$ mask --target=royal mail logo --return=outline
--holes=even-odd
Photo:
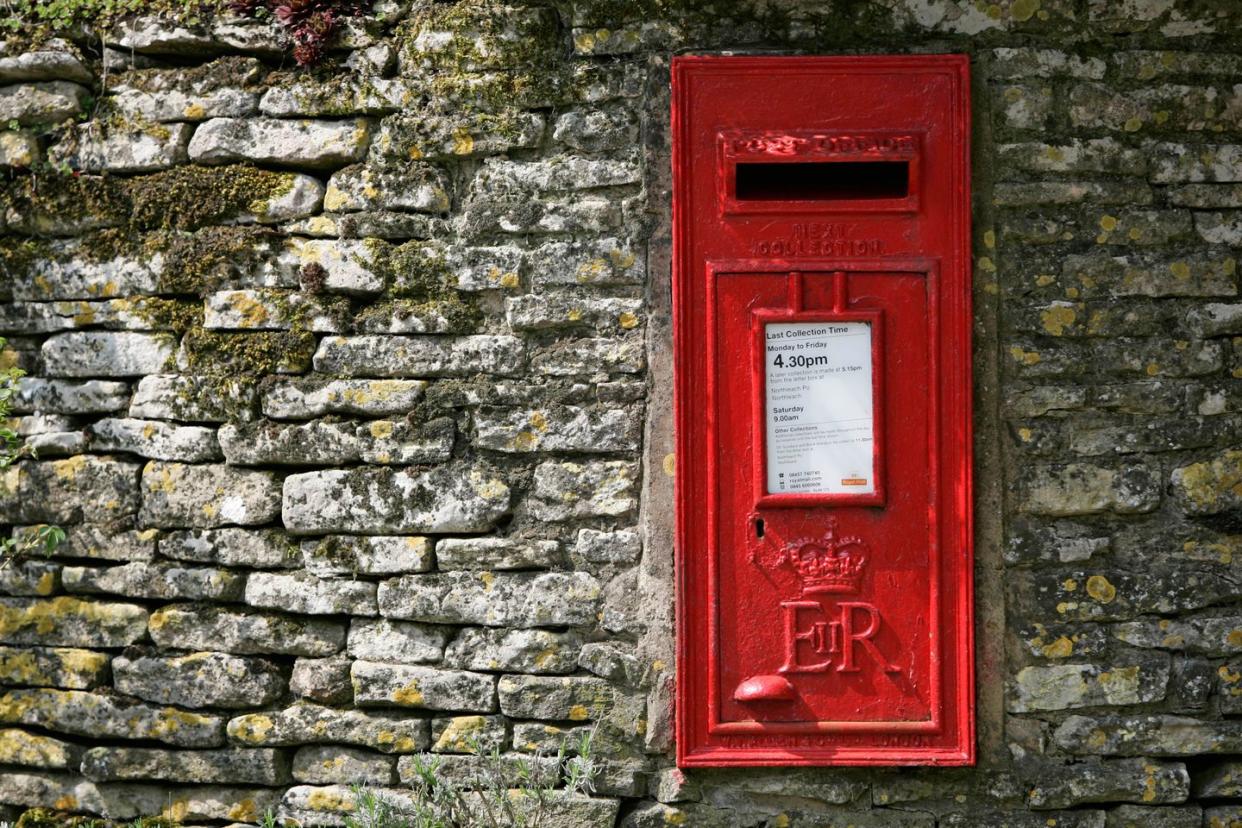
[[[782,549],[781,562],[792,567],[799,581],[802,594],[845,593],[855,593],[859,591],[867,556],[867,547],[861,539],[853,536],[837,538],[835,520],[830,520],[825,534],[819,539],[800,539],[787,544]]]

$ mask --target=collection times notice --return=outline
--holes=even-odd
[[[874,492],[873,465],[874,437],[871,326],[868,322],[766,323],[765,327],[765,363],[767,486],[768,493],[842,493],[865,494]]]

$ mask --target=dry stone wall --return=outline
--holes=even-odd
[[[69,533],[56,555],[0,569],[0,817],[34,806],[126,819],[162,813],[188,823],[256,823],[267,810],[307,825],[339,825],[354,806],[353,782],[407,796],[418,756],[437,755],[448,778],[470,777],[470,744],[534,756],[589,728],[603,766],[594,795],[562,797],[553,823],[564,826],[1183,827],[1242,824],[1242,313],[1237,270],[1242,224],[1242,8],[1230,0],[874,0],[803,3],[463,3],[387,2],[345,25],[319,69],[294,69],[271,25],[222,16],[193,24],[157,16],[35,41],[12,36],[0,46],[0,334],[9,340],[1,360],[29,371],[17,399],[18,429],[37,454],[0,475],[0,520],[16,534],[53,521]],[[980,767],[972,769],[676,771],[669,760],[672,659],[671,469],[669,424],[668,56],[692,50],[824,53],[958,51],[974,56]]]

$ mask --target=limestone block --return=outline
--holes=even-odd
[[[621,337],[588,337],[559,339],[541,347],[532,355],[531,370],[546,376],[595,376],[603,372],[629,374],[641,373],[646,368],[646,353],[643,338],[639,333]]]
[[[526,263],[535,285],[540,287],[554,285],[625,285],[642,284],[645,278],[645,267],[641,252],[628,242],[614,238],[605,238],[587,242],[548,242],[527,254]]]
[[[65,527],[66,538],[53,554],[57,557],[123,561],[148,561],[155,557],[157,530],[134,530],[118,529],[114,523],[87,523]],[[20,531],[24,533],[35,531],[38,527],[23,527]]]
[[[73,118],[83,111],[90,96],[89,90],[82,85],[65,81],[48,81],[50,82],[18,84],[0,87],[0,123],[15,122],[23,126],[32,125],[49,126]]]
[[[105,457],[79,455],[63,460],[33,462],[27,461],[0,472],[0,512],[13,522],[32,523],[75,523],[85,521],[107,522],[135,512],[138,500],[136,482],[138,466]]]
[[[213,118],[199,126],[188,146],[189,158],[197,163],[214,164],[241,161],[280,166],[325,169],[344,166],[362,159],[371,140],[371,123],[363,118],[351,121],[288,121],[265,118]]]
[[[43,152],[38,140],[34,133],[30,132],[8,130],[0,134],[0,168],[8,167],[17,168],[28,168],[32,166],[43,158]]]
[[[994,60],[993,71],[996,77],[1015,78],[1038,77],[1042,78],[1067,77],[1098,79],[1103,78],[1107,68],[1104,60],[1096,57],[1084,57],[1053,49],[1007,47],[992,49],[992,55]],[[1138,73],[1127,73],[1127,77]]]
[[[69,332],[54,336],[43,342],[42,351],[46,374],[53,377],[125,377],[159,373],[168,363],[176,348],[176,339],[171,335],[131,332]]]
[[[476,429],[475,444],[482,448],[511,453],[546,451],[591,452],[629,451],[638,449],[641,426],[638,410],[615,407],[591,407],[549,405],[533,409],[481,408],[475,416]]]
[[[432,719],[431,731],[431,750],[436,753],[485,753],[504,748],[507,738],[506,719],[502,716],[467,715]]]
[[[62,80],[88,84],[93,81],[93,75],[69,41],[59,38],[49,38],[41,43],[28,47],[24,44],[12,42],[0,43],[0,82]]]
[[[398,113],[384,117],[380,124],[371,152],[376,162],[418,160],[450,160],[455,158],[488,156],[536,146],[544,130],[545,122],[543,116],[514,109],[502,109],[494,114],[465,109],[451,114],[434,112]]]
[[[288,746],[328,742],[360,746],[386,753],[409,753],[427,749],[430,728],[426,719],[400,714],[383,714],[353,710],[341,710],[303,702],[299,702],[288,708],[274,712],[243,715],[228,721],[228,736],[233,742],[249,745]]]
[[[290,238],[286,244],[287,249],[284,257],[294,267],[317,266],[323,268],[326,273],[323,284],[325,290],[350,294],[371,294],[381,292],[385,287],[385,277],[376,265],[377,244],[371,240],[331,240]]]
[[[6,566],[0,570],[0,594],[15,596],[47,596],[58,590],[60,583],[60,566],[36,560],[5,561]]]
[[[614,106],[572,110],[558,117],[553,125],[553,140],[561,143],[573,150],[594,153],[625,150],[638,144],[639,128],[637,115],[630,106]]]
[[[1235,296],[1234,278],[1236,259],[1230,256],[1201,253],[1170,257],[1166,253],[1113,255],[1105,249],[1083,254],[1068,255],[1063,261],[1062,274],[1066,281],[1081,286],[1079,296],[1084,299],[1108,297],[1221,296]]]
[[[318,659],[300,658],[295,661],[290,679],[289,690],[296,696],[323,704],[347,704],[352,702],[352,686],[350,678],[350,660],[339,655],[334,657]]]
[[[447,461],[451,456],[456,434],[456,425],[451,417],[439,417],[429,421],[415,424],[407,420],[375,420],[357,425],[356,436],[362,447],[361,458],[364,462],[381,465],[437,464]]]
[[[518,288],[521,282],[520,274],[525,270],[523,250],[515,246],[505,245],[483,247],[461,244],[438,249],[436,253],[442,257],[444,265],[451,275],[452,284],[457,291],[474,292],[492,290],[510,290]],[[396,286],[402,285],[399,273],[395,281]]]
[[[351,670],[355,702],[361,706],[393,706],[440,710],[491,712],[496,710],[496,678],[486,674],[424,667],[363,661],[354,661]]]
[[[493,201],[486,192],[477,192],[468,202],[460,223],[463,232],[472,238],[500,233],[518,235],[556,234],[611,235],[621,231],[625,209],[637,209],[637,202],[600,194],[576,193],[535,198],[515,195]]]
[[[107,681],[110,658],[107,654],[72,648],[38,647],[16,647],[0,646],[0,685],[46,686],[67,689],[93,689]]]
[[[183,604],[164,607],[152,612],[149,624],[150,636],[157,646],[164,648],[220,651],[238,654],[287,654],[303,656],[329,656],[341,651],[345,642],[345,626],[343,622],[290,616],[273,613],[231,610],[197,604]]]
[[[291,475],[285,480],[283,517],[286,528],[293,533],[304,534],[340,531],[377,534],[467,532],[486,531],[509,511],[510,489],[485,467],[453,464],[424,471],[381,469],[332,470]]]
[[[1220,601],[1233,591],[1231,581],[1216,573],[1198,569],[1177,571],[1165,566],[1149,566],[1136,572],[1128,569],[1064,569],[1034,573],[1016,572],[1007,584],[1015,610],[1031,617],[1073,621],[1131,620],[1143,614],[1166,614],[1204,608]]]
[[[219,429],[219,442],[229,463],[233,465],[297,465],[301,466],[356,463],[361,459],[362,445],[355,435],[356,426],[350,422],[339,423],[320,421],[294,425],[263,421],[238,425],[228,424]]]
[[[409,162],[378,168],[359,165],[345,168],[334,173],[329,180],[323,208],[330,211],[393,210],[434,213],[446,213],[450,208],[448,180],[438,166],[422,162]]]
[[[1160,143],[1152,147],[1152,182],[1157,183],[1198,182],[1233,182],[1242,181],[1242,144],[1224,144],[1194,145],[1171,143]]]
[[[279,419],[308,419],[329,414],[357,414],[365,416],[381,416],[403,414],[414,408],[423,397],[428,382],[420,380],[327,380],[316,378],[293,378],[276,381],[266,390],[262,403],[264,415]]]
[[[523,573],[458,572],[438,574],[409,575],[381,583],[379,591],[380,612],[384,617],[439,623],[477,624],[486,626],[532,627],[588,624],[595,621],[601,593],[600,584],[591,576],[582,572],[529,574]]]
[[[160,704],[176,704],[193,708],[215,707],[234,708],[260,707],[279,698],[285,690],[285,682],[276,666],[262,659],[242,657],[216,652],[199,652],[181,656],[119,656],[113,660],[114,685],[120,692]]]
[[[336,746],[307,746],[299,749],[294,756],[292,770],[294,779],[299,782],[317,785],[330,785],[334,784],[351,785],[386,786],[396,782],[396,758],[359,749]]]
[[[377,588],[374,583],[342,579],[319,578],[307,572],[298,572],[290,574],[255,572],[248,576],[245,589],[245,603],[255,607],[277,609],[311,615],[343,614],[369,616],[378,614],[375,597]]]
[[[275,808],[279,798],[279,792],[265,788],[244,788],[213,786],[174,787],[129,783],[100,784],[97,789],[104,801],[102,812],[116,819],[133,820],[141,817],[156,818],[172,821],[224,821],[255,823],[266,812]]]
[[[197,27],[184,26],[165,18],[157,16],[126,18],[104,35],[104,43],[126,50],[146,54],[196,56],[215,53],[221,46],[205,31]]]
[[[1231,656],[1242,654],[1242,616],[1236,615],[1197,615],[1175,619],[1141,620],[1116,624],[1110,627],[1111,635],[1124,643],[1137,647],[1180,651],[1215,657]]]
[[[1108,511],[1123,514],[1150,512],[1160,503],[1160,481],[1152,469],[1139,462],[1131,462],[1118,466],[1109,466],[1085,463],[1033,466],[1023,478],[1020,493],[1019,508],[1027,513],[1058,516],[1097,514]]]
[[[1162,700],[1166,695],[1170,674],[1170,661],[1167,654],[1154,653],[1120,660],[1115,658],[1102,663],[1079,663],[1024,667],[1011,679],[1009,709],[1013,712],[1025,712],[1066,709],[1091,706],[1143,704]]]
[[[122,173],[141,173],[167,169],[186,162],[188,147],[193,129],[192,125],[179,123],[162,126],[142,128],[135,125],[121,124],[101,126],[97,121],[77,126],[49,149],[50,160],[65,163],[76,169],[99,172]]]
[[[527,505],[531,513],[539,520],[560,521],[593,516],[622,516],[636,508],[636,481],[639,471],[637,465],[620,461],[605,461],[584,463],[548,461],[536,467],[532,491]]]
[[[168,419],[182,421],[219,423],[228,421],[234,413],[248,411],[254,396],[254,390],[246,385],[226,378],[207,386],[198,377],[190,375],[158,374],[143,377],[136,388],[128,413],[131,418]]]
[[[425,336],[417,337],[382,336],[328,337],[321,342],[314,358],[315,371],[348,376],[399,377],[432,377],[482,373],[510,375],[520,372],[525,362],[525,350],[521,339],[509,336],[480,335],[460,337]]]
[[[1233,513],[1242,505],[1242,450],[1227,450],[1205,461],[1190,464],[1175,469],[1172,475],[1172,483],[1174,495],[1180,506],[1189,515],[1209,515]]]
[[[76,809],[97,813],[103,812],[104,803],[95,785],[75,774],[33,773],[7,772],[0,776],[0,802],[13,803],[28,807],[62,808],[68,805]]]
[[[1097,83],[1083,83],[1072,87],[1069,96],[1069,114],[1071,123],[1077,128],[1100,129],[1129,133],[1172,132],[1235,131],[1242,122],[1242,102],[1227,89],[1200,82],[1193,85],[1181,84],[1150,84],[1138,89],[1119,92],[1112,87]]]
[[[642,323],[643,301],[639,299],[588,296],[565,292],[514,297],[506,300],[506,319],[511,326],[519,330],[536,330],[571,327],[590,327],[617,332],[634,329]]]
[[[13,410],[17,413],[36,412],[74,414],[107,413],[124,409],[129,404],[129,386],[123,382],[100,380],[75,381],[34,378],[23,378],[13,397]]]
[[[214,715],[193,713],[169,707],[159,707],[132,700],[74,690],[57,690],[42,688],[12,690],[0,697],[0,722],[35,727],[92,738],[109,738],[154,740],[181,747],[214,747],[224,744],[224,719]]]
[[[223,459],[214,431],[208,428],[191,426],[178,426],[160,421],[125,418],[104,418],[93,423],[90,430],[92,448],[97,451],[122,451],[153,459],[187,462],[204,462]]]
[[[142,781],[158,780],[204,784],[235,784],[282,785],[290,781],[289,761],[280,751],[269,749],[225,749],[190,751],[175,751],[145,748],[99,747],[88,750],[82,758],[81,773],[96,783],[127,780]]]
[[[1127,756],[1196,756],[1237,752],[1242,741],[1242,721],[1205,721],[1188,717],[1155,714],[1150,715],[1121,716],[1117,715],[1093,716],[1074,715],[1067,718],[1054,732],[1053,739],[1060,748],[1074,755]]]
[[[510,778],[517,778],[520,773],[520,768],[525,767],[530,776],[531,784],[552,787],[557,784],[559,770],[554,756],[542,756],[502,751],[493,765],[491,759],[473,755],[420,755],[400,756],[397,761],[398,776],[404,785],[415,785],[419,778],[419,766],[426,767],[430,764],[435,763],[437,777],[449,781],[458,789],[470,791],[486,788],[487,771],[492,767],[497,767]]]
[[[273,290],[246,289],[215,292],[206,298],[203,328],[215,330],[289,330],[296,327],[318,333],[340,332],[342,326],[339,319],[349,311],[343,301],[319,300],[305,294]]]
[[[47,736],[40,735],[13,728],[0,728],[0,761],[7,765],[16,765],[49,769],[77,770],[82,754],[82,749],[77,745]]]
[[[14,274],[13,291],[15,300],[42,301],[75,299],[92,300],[155,293],[158,287],[159,276],[164,266],[164,255],[158,252],[148,256],[124,254],[113,256],[96,254],[92,248],[93,236],[83,239],[58,239],[47,242],[47,253],[32,262],[28,269]],[[70,228],[50,228],[59,232],[81,232]]]
[[[306,571],[320,577],[342,576],[356,573],[367,574],[398,574],[427,571],[433,567],[432,545],[427,538],[416,536],[374,536],[364,537],[345,535],[333,535],[321,539],[301,542],[301,554]]]
[[[572,156],[558,156],[536,161],[516,161],[505,159],[487,159],[471,186],[476,191],[487,193],[489,198],[509,196],[534,196],[541,193],[640,184],[642,179],[640,166],[635,162],[623,160],[600,159]]]
[[[439,661],[442,656],[449,633],[444,627],[381,619],[362,619],[356,618],[351,620],[347,644],[348,654],[356,659],[372,662],[389,662],[398,664]]]
[[[245,583],[245,577],[225,570],[202,567],[187,567],[159,562],[135,561],[118,566],[104,567],[69,566],[62,570],[62,581],[66,591],[76,593],[111,593],[137,598],[170,600],[175,599],[232,601],[240,599]]]
[[[217,529],[176,531],[165,534],[159,540],[159,552],[163,557],[200,563],[253,568],[291,568],[299,565],[298,548],[283,533],[275,530],[250,530],[228,527]]]
[[[606,713],[613,700],[613,689],[607,681],[593,677],[554,677],[505,675],[501,678],[497,687],[501,712],[512,718],[580,721],[599,718]]]
[[[560,565],[563,561],[556,541],[532,540],[528,541],[502,538],[445,538],[436,544],[436,559],[439,570],[473,570],[547,569]]]
[[[401,78],[391,79],[376,77],[367,78],[343,76],[326,83],[309,80],[297,80],[267,89],[260,102],[260,109],[264,115],[278,118],[359,115],[380,115],[412,108],[423,97],[423,84]]]
[[[1109,173],[1129,175],[1145,175],[1147,168],[1147,153],[1128,148],[1113,138],[1094,139],[1073,139],[1060,144],[1032,143],[1005,144],[998,147],[998,158],[1003,166],[1032,173]]]
[[[252,525],[269,522],[280,514],[280,484],[271,472],[240,470],[221,465],[191,465],[150,461],[144,469],[142,482],[143,502],[141,520],[145,525],[166,528],[212,528],[231,524]]]
[[[466,627],[460,631],[444,652],[445,666],[471,670],[506,671],[540,674],[562,674],[574,671],[582,639],[577,633],[534,629],[515,629]]]
[[[592,529],[583,529],[578,531],[575,549],[576,555],[586,562],[593,564],[627,564],[637,561],[642,551],[642,542],[639,533],[632,531],[605,532]]]

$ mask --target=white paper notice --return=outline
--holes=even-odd
[[[768,493],[841,493],[864,494],[874,492],[873,465],[874,440],[871,326],[868,322],[807,322],[765,324],[765,362],[767,484]]]

